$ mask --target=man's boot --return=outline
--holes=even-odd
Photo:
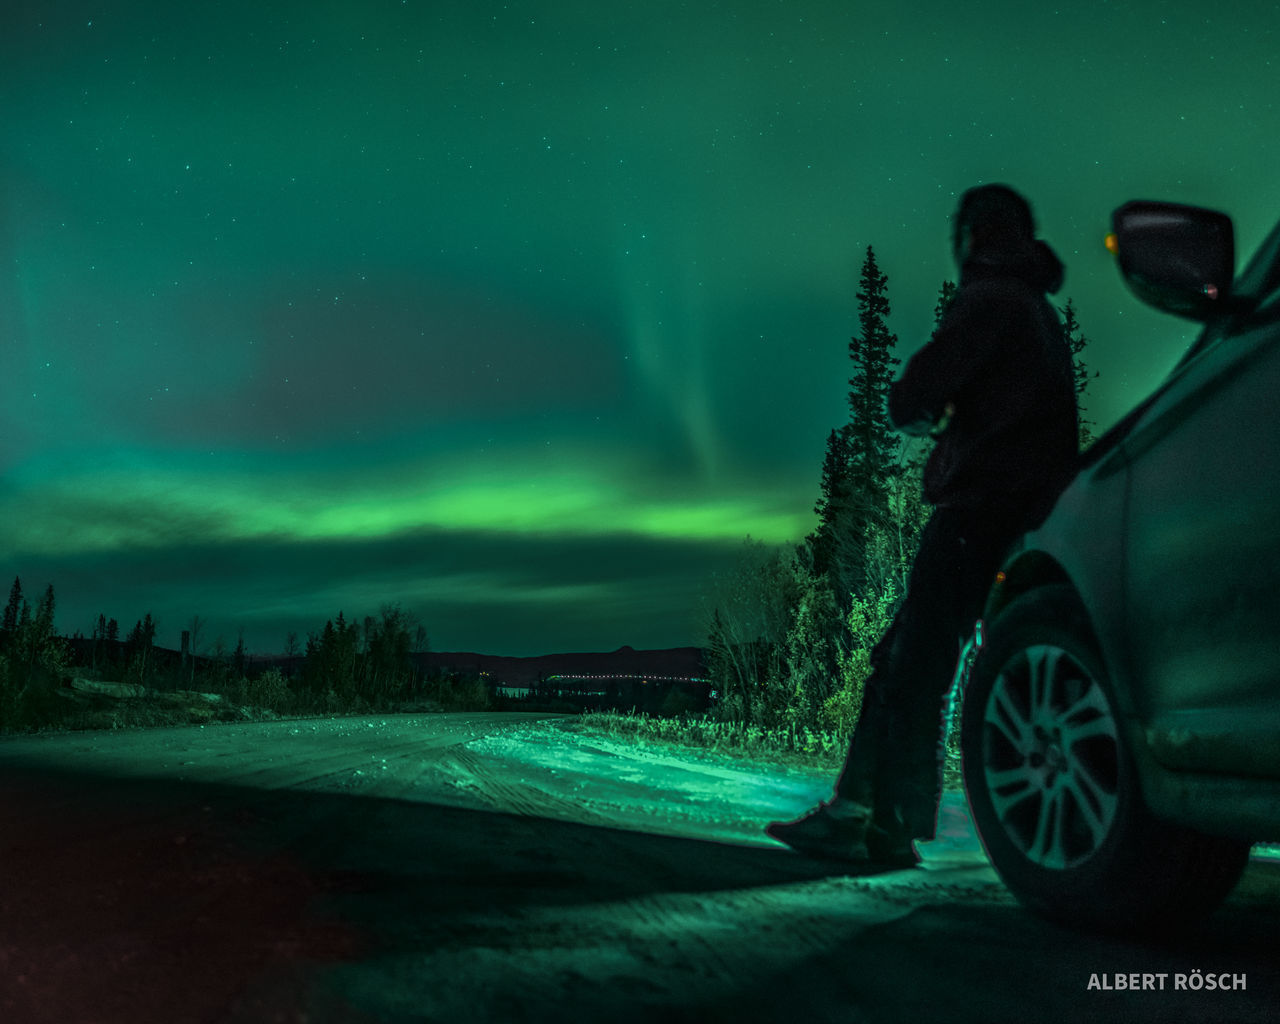
[[[831,802],[821,804],[814,810],[791,822],[775,822],[766,827],[766,834],[802,853],[822,859],[854,863],[868,862],[872,859],[868,843],[868,832],[871,827],[871,807],[837,795]]]
[[[892,867],[915,867],[922,859],[915,849],[912,834],[896,815],[891,820],[885,820],[882,816],[878,816],[867,830],[866,841],[869,857],[872,861]]]

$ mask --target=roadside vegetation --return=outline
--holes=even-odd
[[[736,758],[827,771],[834,777],[842,765],[850,735],[838,731],[786,728],[769,729],[759,726],[725,721],[710,713],[671,718],[631,712],[606,711],[585,713],[572,724],[575,729],[641,745],[649,744],[684,749],[697,749]],[[961,781],[958,727],[949,732],[943,769],[945,786],[958,789]]]
[[[388,605],[358,625],[340,614],[308,638],[304,649],[289,637],[287,654],[269,659],[255,658],[246,653],[242,639],[232,649],[219,637],[208,653],[200,650],[201,619],[194,617],[185,633],[186,644],[180,653],[154,646],[156,625],[149,613],[122,639],[117,621],[100,616],[91,636],[60,636],[54,628],[56,603],[53,587],[48,585],[34,606],[24,595],[20,578],[15,577],[0,625],[0,733],[131,728],[311,716],[406,711],[481,711],[490,707],[490,690],[479,680],[442,672],[427,673],[416,667],[411,653],[426,646],[425,632],[396,605]]]
[[[845,734],[828,730],[814,730],[807,727],[769,729],[756,725],[724,721],[712,713],[666,717],[619,711],[585,712],[575,724],[580,729],[626,741],[698,748],[714,752],[764,759],[785,760],[808,765],[839,766],[849,739]]]

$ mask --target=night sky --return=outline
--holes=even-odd
[[[797,542],[811,527],[826,433],[847,419],[848,338],[855,329],[857,272],[869,243],[887,275],[900,357],[925,341],[949,261],[947,220],[960,192],[977,182],[1006,181],[1031,197],[1044,236],[1068,266],[1058,305],[1073,298],[1098,372],[1085,415],[1105,429],[1156,385],[1194,334],[1190,326],[1145,309],[1126,292],[1102,243],[1112,208],[1134,197],[1201,203],[1232,214],[1246,256],[1280,215],[1279,4],[1237,5],[1228,18],[1206,3],[850,2],[406,2],[17,3],[0,15],[0,575],[20,575],[31,598],[54,583],[61,632],[90,631],[99,611],[128,628],[148,610],[171,647],[194,614],[209,621],[203,638],[270,654],[340,612],[359,619],[391,601],[420,616],[435,649],[521,654],[701,643],[703,594],[751,536],[772,543]]]

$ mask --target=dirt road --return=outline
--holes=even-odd
[[[830,790],[824,776],[661,748],[638,748],[569,731],[566,722],[509,715],[420,715],[53,736],[0,741],[0,1020],[14,1022],[512,1021],[867,1021],[1268,1020],[1280,1001],[1280,863],[1257,857],[1230,902],[1195,936],[1155,944],[1086,937],[1053,927],[1025,913],[1009,898],[982,855],[957,794],[944,803],[941,834],[918,869],[858,878],[793,854],[760,835],[765,822],[797,813]],[[1244,991],[1175,990],[1175,979],[1244,975]],[[1146,974],[1153,986],[1133,992],[1128,978]]]

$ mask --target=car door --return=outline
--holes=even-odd
[[[1124,539],[1124,608],[1135,700],[1152,750],[1161,761],[1178,769],[1280,777],[1280,327],[1275,316],[1257,315],[1244,330],[1219,338],[1177,372],[1123,443],[1128,470]]]

